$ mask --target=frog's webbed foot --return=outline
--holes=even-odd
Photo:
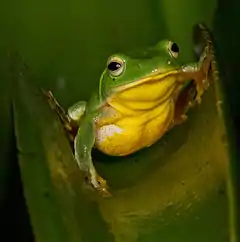
[[[210,78],[210,74],[209,74],[211,69],[212,55],[210,52],[210,46],[207,45],[204,50],[204,51],[199,60],[197,63],[193,63],[183,67],[183,77],[187,77],[193,79],[195,83],[196,93],[194,100],[197,104],[201,104],[201,98],[204,92],[208,89],[209,85]],[[194,105],[194,103],[191,104]]]
[[[209,85],[210,78],[210,74],[209,74],[211,69],[212,55],[210,52],[210,47],[211,46],[207,45],[204,50],[204,51],[199,60],[197,63],[194,63],[184,67],[183,72],[188,75],[189,74],[194,80],[196,88],[196,93],[195,102],[199,104],[201,103],[201,98],[204,92],[208,89]],[[193,76],[190,75],[194,74],[193,75]]]
[[[112,195],[109,191],[109,186],[107,184],[106,180],[104,179],[95,172],[97,171],[92,171],[94,172],[90,172],[90,174],[85,178],[87,178],[87,182],[95,189],[96,189],[99,194],[104,197],[111,197]]]

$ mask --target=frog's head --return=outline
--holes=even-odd
[[[164,79],[171,74],[178,73],[180,66],[178,60],[179,48],[177,44],[171,41],[167,40],[163,40],[158,43],[153,47],[142,53],[141,52],[141,56],[129,56],[122,54],[117,54],[113,55],[108,59],[105,70],[102,74],[100,81],[99,91],[100,96],[104,99],[109,97],[115,93],[140,85],[147,82],[156,81]]]

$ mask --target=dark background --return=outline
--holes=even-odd
[[[12,1],[13,4],[1,2],[0,7],[3,3],[2,13],[0,20],[1,38],[0,42],[1,46],[1,78],[7,80],[8,76],[6,60],[6,53],[10,43],[18,42],[19,46],[13,44],[9,47],[19,48],[25,55],[28,63],[32,64],[34,71],[39,74],[40,80],[45,79],[44,85],[47,87],[51,86],[51,78],[55,77],[65,63],[62,59],[67,59],[71,56],[77,59],[83,56],[89,68],[82,75],[83,80],[89,76],[93,77],[98,76],[102,66],[102,59],[116,49],[122,50],[124,45],[128,45],[132,49],[136,44],[141,35],[132,37],[125,24],[121,30],[114,32],[114,20],[111,31],[106,32],[105,27],[108,26],[109,20],[106,16],[98,26],[105,35],[105,40],[91,28],[94,14],[92,12],[95,5],[90,5],[85,7],[89,12],[89,17],[83,25],[88,30],[79,37],[79,31],[83,30],[77,28],[77,25],[69,27],[68,23],[64,22],[65,18],[64,14],[58,12],[58,17],[51,19],[51,15],[46,15],[44,8],[36,17],[33,5],[27,6],[27,1],[21,3]],[[19,170],[17,163],[14,134],[12,127],[13,123],[10,110],[10,96],[11,89],[8,84],[1,81],[2,88],[1,93],[2,100],[1,111],[2,128],[1,131],[1,144],[3,152],[1,159],[1,214],[0,218],[1,222],[1,235],[6,235],[7,241],[11,241],[15,236],[23,241],[33,241],[33,237],[30,226],[26,208],[23,196]],[[229,0],[219,0],[213,18],[212,27],[217,49],[217,54],[221,75],[224,81],[224,87],[226,91],[231,119],[233,122],[233,132],[236,138],[236,146],[232,148],[236,151],[240,143],[240,131],[239,127],[240,117],[239,113],[240,101],[238,91],[240,87],[239,71],[240,67],[239,61],[240,55],[240,30],[239,26],[240,14],[240,5],[239,1]],[[82,38],[91,39],[93,51],[90,56],[85,52],[75,53],[75,49],[64,51],[64,45],[72,42],[67,40],[67,35],[78,33],[78,42]],[[28,15],[29,19],[33,18],[36,25],[36,31],[31,34],[37,38],[43,45],[30,41],[24,45],[24,39],[17,36],[28,36],[28,28],[33,29],[29,20],[24,19],[24,15]],[[56,31],[56,33],[63,31],[64,35],[56,36],[56,39],[48,39],[48,34],[45,30],[45,35],[42,40],[42,30],[37,30],[39,24],[39,27],[44,20],[46,28],[49,28],[49,33]],[[144,32],[145,40],[141,40],[143,45],[153,43],[157,38],[168,34],[167,31],[155,35],[152,40],[148,36],[152,34],[153,30],[149,27],[148,32]],[[78,63],[74,65],[69,64],[65,69],[65,72],[58,75],[67,75],[74,80],[76,75]],[[64,97],[64,93],[59,89],[58,95],[63,100],[65,105],[68,105],[76,99],[76,94],[73,93],[72,97],[68,99]],[[48,53],[41,49],[50,42],[47,48],[58,48],[58,51],[50,53],[45,59],[40,56]],[[239,184],[239,173],[237,177],[237,171],[239,171],[239,162],[232,165],[236,175],[235,180],[236,184]],[[113,43],[109,36],[116,35],[123,40],[121,43]],[[19,26],[24,25],[24,21],[28,22],[28,27],[24,28],[13,28],[13,24],[19,21]],[[207,1],[200,11],[207,12],[211,1]],[[87,90],[79,90],[83,97],[87,97],[90,92],[90,88]],[[92,56],[94,52],[100,48],[109,50],[100,52],[97,56]],[[66,86],[68,93],[74,90],[74,86],[71,83]],[[25,10],[31,12],[27,14],[21,12],[22,3],[26,5]],[[112,12],[117,11],[113,5],[122,3],[107,2],[112,5]],[[92,71],[91,67],[100,61],[100,64]],[[129,24],[139,29],[138,22]],[[52,15],[56,14],[54,11],[54,6],[49,6],[52,10]],[[191,6],[188,7],[187,15],[191,13]],[[160,21],[153,18],[153,23]],[[62,29],[58,32],[54,27]],[[59,1],[59,7],[64,8]],[[177,4],[176,5],[171,8],[179,8]],[[34,49],[32,57],[30,53]],[[129,36],[124,39],[125,34]],[[19,18],[22,13],[23,18]],[[63,38],[58,41],[58,37]],[[184,7],[188,6],[186,2]],[[185,37],[179,37],[180,40]],[[113,17],[115,13],[111,13]],[[39,56],[39,60],[35,59]]]

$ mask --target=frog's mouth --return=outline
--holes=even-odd
[[[129,106],[131,102],[135,107],[138,102],[138,109],[143,109],[155,106],[157,104],[161,103],[169,98],[175,91],[178,85],[179,85],[178,80],[184,81],[190,81],[195,74],[195,72],[189,72],[187,76],[184,76],[186,72],[183,71],[183,69],[173,69],[165,72],[159,71],[140,79],[126,85],[117,87],[113,90],[113,94],[108,98],[107,102],[111,103],[115,102],[120,103],[125,106]]]
[[[173,77],[170,79],[174,79],[175,82],[181,74],[182,73],[179,69],[175,69],[165,72],[155,72],[152,74],[140,79],[128,84],[114,88],[114,92],[118,93],[144,84],[154,84],[154,83],[162,81],[168,78],[169,77]]]
[[[197,68],[199,66],[188,66],[184,65],[179,68],[169,70],[164,72],[159,70],[145,77],[128,84],[121,86],[115,87],[112,94],[108,98],[107,102],[110,103],[116,102],[129,107],[130,102],[135,104],[138,103],[139,109],[143,109],[147,107],[152,107],[165,101],[171,96],[175,99],[178,95],[180,89],[186,85],[188,85],[192,80],[196,80],[202,77],[202,70]]]

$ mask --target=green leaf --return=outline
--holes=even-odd
[[[156,144],[150,147],[125,158],[109,157],[94,151],[93,157],[98,170],[108,181],[112,188],[113,197],[109,199],[101,198],[93,191],[84,186],[83,179],[73,158],[71,148],[57,117],[52,111],[40,91],[30,83],[34,80],[23,67],[15,64],[18,68],[13,70],[16,89],[14,100],[14,107],[15,127],[21,172],[25,195],[34,232],[37,241],[110,241],[157,241],[161,240],[173,242],[182,241],[227,241],[230,236],[229,228],[228,193],[225,186],[229,180],[227,171],[230,159],[228,148],[229,141],[222,112],[218,111],[219,101],[224,104],[221,93],[218,81],[210,87],[203,97],[202,103],[189,113],[189,118],[187,122],[175,128]]]
[[[70,146],[59,121],[48,105],[41,92],[31,86],[31,82],[33,77],[29,77],[28,72],[18,59],[13,65],[18,67],[13,71],[16,90],[14,98],[14,108],[15,130],[17,140],[18,154],[24,191],[35,236],[37,241],[52,242],[66,242],[83,241],[84,236],[89,236],[90,230],[85,230],[91,227],[92,220],[96,220],[96,216],[91,218],[91,214],[86,213],[88,207],[94,206],[94,204],[86,204],[86,200],[82,190],[83,180],[74,160]],[[99,218],[102,224],[101,218]]]

